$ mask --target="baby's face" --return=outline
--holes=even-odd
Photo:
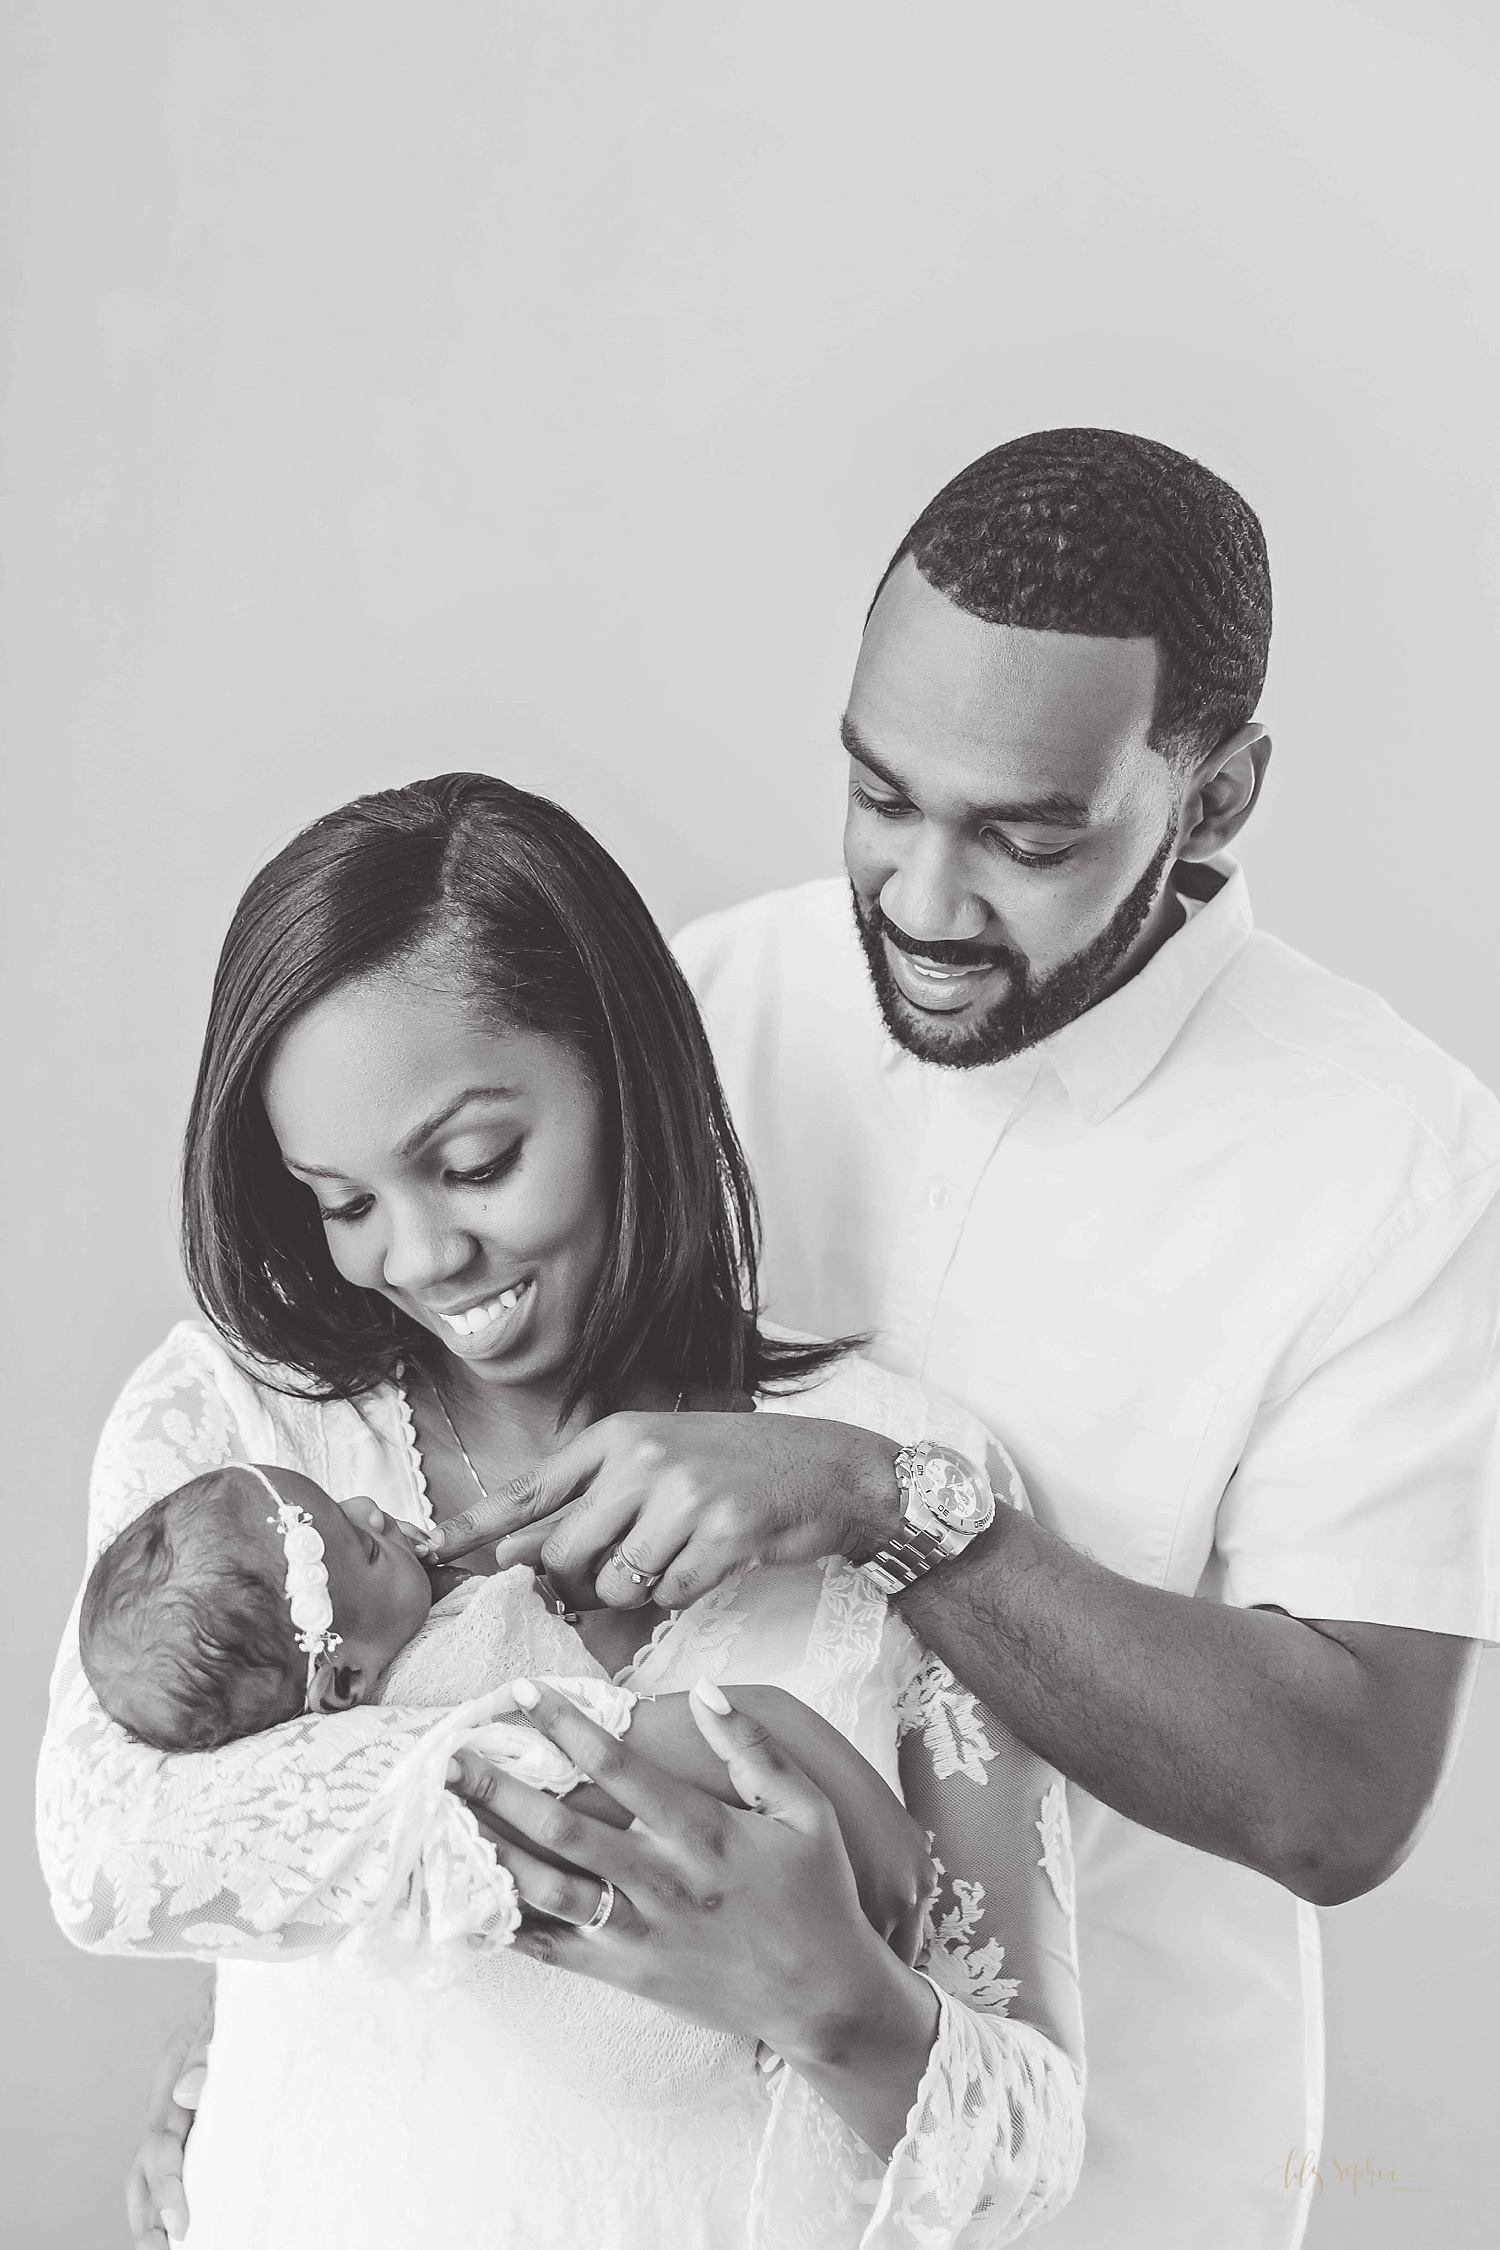
[[[337,1663],[362,1668],[372,1695],[386,1670],[427,1619],[432,1599],[431,1583],[404,1530],[364,1495],[337,1502],[301,1473],[278,1467],[268,1472],[279,1493],[310,1515],[323,1541],[335,1630],[340,1635]]]

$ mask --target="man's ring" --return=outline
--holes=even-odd
[[[581,1933],[596,1934],[608,1923],[616,1902],[616,1888],[608,1878],[603,1878],[600,1898],[589,1920],[577,1925]]]
[[[633,1583],[639,1587],[647,1587],[655,1585],[665,1573],[659,1572],[647,1572],[637,1571],[632,1569],[629,1574]]]

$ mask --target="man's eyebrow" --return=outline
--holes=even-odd
[[[506,1102],[521,1099],[522,1089],[508,1086],[477,1086],[466,1089],[425,1120],[400,1142],[395,1153],[404,1158],[414,1154],[463,1108],[472,1103],[481,1101]],[[284,1161],[289,1170],[313,1178],[339,1179],[347,1176],[335,1168],[315,1166],[286,1157]]]
[[[970,817],[975,824],[993,823],[1034,826],[1087,827],[1091,821],[1088,802],[1067,791],[1050,790],[1025,800],[1015,800],[970,808]],[[868,747],[846,714],[841,723],[841,739],[847,752],[893,792],[911,801],[911,792],[907,784],[894,774]]]

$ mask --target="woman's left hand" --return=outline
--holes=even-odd
[[[890,2098],[876,2099],[878,2138],[891,2118],[897,2137],[936,2024],[932,1989],[898,1962],[864,1918],[831,1803],[759,1723],[694,1691],[693,1713],[749,1810],[737,1810],[659,1769],[591,1722],[555,1691],[539,1687],[534,1722],[634,1818],[622,1831],[465,1757],[456,1789],[484,1824],[529,1913],[514,1944],[534,1958],[610,1982],[715,2029],[758,2038],[814,2079],[836,2054],[842,2061],[855,2037],[909,2050]],[[614,1904],[602,1928],[585,1930],[607,1883],[614,1886]],[[518,1835],[576,1871],[550,1864],[513,1840]]]

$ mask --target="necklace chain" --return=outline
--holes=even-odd
[[[441,1413],[458,1451],[483,1500],[488,1503],[490,1499],[489,1491],[479,1474],[463,1442],[451,1413],[437,1384],[433,1382],[431,1386]]]
[[[444,1421],[469,1475],[484,1501],[488,1504],[491,1496],[465,1445],[437,1381],[430,1380],[430,1386]],[[681,1411],[686,1388],[678,1391],[672,1410],[674,1414]]]

